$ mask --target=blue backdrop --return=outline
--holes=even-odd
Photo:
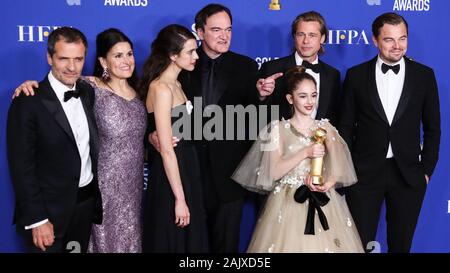
[[[374,18],[383,12],[394,11],[404,16],[410,26],[408,56],[435,69],[441,102],[442,133],[439,163],[428,187],[412,248],[413,252],[450,252],[450,186],[445,174],[450,162],[449,124],[450,90],[448,46],[450,42],[450,25],[448,18],[450,11],[450,0],[280,0],[281,10],[272,12],[268,8],[270,0],[229,0],[217,1],[229,7],[233,14],[233,27],[232,50],[249,56],[259,63],[291,54],[293,45],[290,35],[290,24],[297,14],[310,10],[317,10],[326,18],[330,31],[325,54],[320,58],[341,70],[342,78],[349,67],[374,57],[378,53],[371,40],[371,24]],[[138,69],[149,53],[150,44],[161,27],[171,23],[178,23],[192,29],[195,12],[211,1],[203,0],[11,0],[1,0],[0,10],[2,42],[0,48],[0,252],[12,252],[21,251],[21,246],[12,223],[14,197],[8,171],[5,132],[6,118],[13,88],[26,79],[42,80],[49,68],[46,61],[46,41],[48,34],[54,27],[66,25],[77,27],[86,34],[90,47],[84,72],[85,76],[92,73],[96,33],[110,27],[117,27],[126,33],[134,42]],[[247,202],[244,212],[242,224],[241,249],[245,250],[254,224],[253,207]],[[382,219],[378,237],[382,250],[385,250],[385,225]]]

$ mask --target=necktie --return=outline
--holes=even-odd
[[[303,60],[302,62],[302,66],[303,66],[308,69],[310,69],[315,73],[320,73],[320,68],[319,64],[313,64],[307,61]]]
[[[400,69],[400,65],[399,64],[392,66],[388,65],[384,63],[383,63],[381,67],[382,72],[385,74],[387,73],[387,71],[391,69],[395,74],[399,74],[398,73]]]
[[[69,90],[64,93],[64,102],[66,102],[72,98],[79,98],[80,96],[80,91],[78,90]]]
[[[215,102],[214,97],[215,88],[214,83],[215,79],[214,78],[215,60],[209,59],[208,61],[207,70],[205,75],[205,79],[203,83],[203,95],[204,105],[209,105]]]

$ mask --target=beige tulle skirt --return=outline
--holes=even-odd
[[[312,253],[357,253],[364,252],[360,238],[346,203],[345,198],[337,193],[334,189],[330,189],[327,195],[331,200],[322,209],[328,221],[329,229],[324,231],[316,212],[314,224],[315,235],[306,235],[304,234],[308,210],[308,200],[304,203],[297,203],[293,196],[297,188],[287,184],[278,184],[268,197],[264,208],[259,217],[250,243],[247,252],[254,253],[303,253],[307,252]]]

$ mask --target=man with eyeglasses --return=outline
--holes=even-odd
[[[328,118],[333,125],[336,123],[338,114],[340,83],[340,74],[338,70],[331,66],[319,60],[318,55],[324,52],[323,44],[325,43],[328,32],[324,18],[318,12],[312,11],[298,15],[291,25],[291,32],[295,47],[295,52],[288,56],[279,59],[264,63],[261,68],[257,85],[259,92],[260,100],[264,101],[267,105],[279,105],[280,109],[280,117],[287,119],[292,115],[291,109],[286,99],[286,80],[284,76],[280,77],[275,80],[275,89],[272,88],[272,83],[265,79],[269,76],[279,72],[284,73],[289,69],[297,65],[303,65],[308,69],[305,71],[314,77],[318,86],[318,106],[312,113],[312,117],[316,119]]]

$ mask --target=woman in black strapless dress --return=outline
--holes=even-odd
[[[159,152],[151,147],[149,157],[151,163],[149,180],[144,208],[144,219],[143,252],[161,252],[184,253],[208,252],[206,217],[204,207],[201,174],[196,150],[190,134],[191,130],[183,127],[177,129],[173,124],[191,124],[191,118],[192,104],[187,99],[177,79],[179,74],[183,69],[192,71],[198,58],[196,51],[197,46],[195,38],[189,30],[179,25],[169,25],[161,30],[152,44],[152,51],[144,66],[144,75],[139,88],[146,99],[148,115],[148,132],[157,132],[159,147]],[[172,136],[177,136],[180,140],[174,148],[172,142]]]

